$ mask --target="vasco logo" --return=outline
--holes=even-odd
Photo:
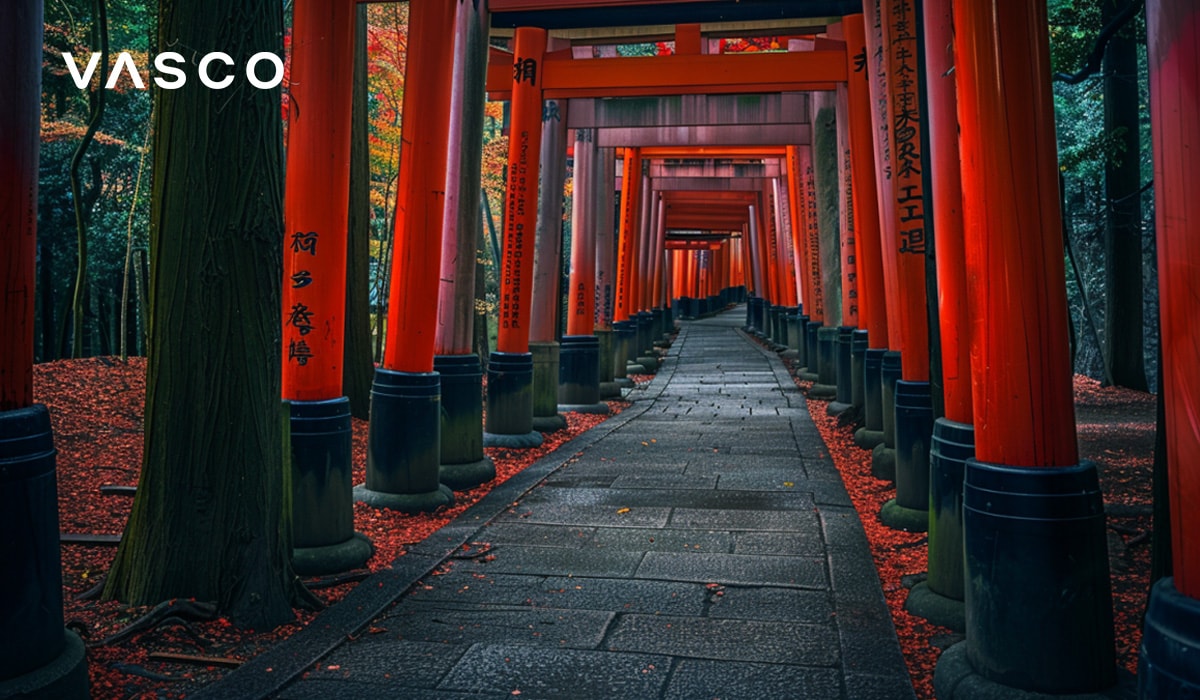
[[[260,52],[251,56],[245,66],[245,80],[257,89],[269,89],[278,86],[283,81],[284,69],[283,60],[271,52]],[[162,52],[155,57],[153,63],[157,75],[152,80],[161,89],[178,89],[186,84],[189,75],[181,68],[188,63],[184,56],[176,52]],[[214,79],[210,71],[214,62],[230,67],[236,66],[232,56],[222,52],[211,52],[203,56],[196,65],[196,73],[201,83],[211,89],[219,90],[229,87],[235,80],[233,73]],[[117,57],[104,88],[113,90],[123,73],[127,73],[134,87],[144,90],[146,86],[131,55],[122,51]],[[72,53],[65,51],[62,56],[73,81],[80,90],[85,89],[90,82],[102,56],[94,51],[82,75]],[[274,74],[269,80],[260,80],[256,74],[256,66],[265,60],[273,66]]]

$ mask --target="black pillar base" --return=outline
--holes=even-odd
[[[962,602],[965,594],[962,542],[962,490],[966,460],[974,457],[975,448],[974,427],[939,417],[934,423],[930,452],[930,531],[928,549],[929,574],[928,585],[933,593]]]
[[[601,401],[601,390],[599,378],[599,363],[600,341],[596,336],[563,336],[560,347],[559,379],[557,397],[559,411],[607,414],[609,410],[608,406]]]
[[[0,680],[0,698],[12,698],[22,700],[86,700],[90,698],[89,679],[84,643],[76,633],[70,630],[64,630],[62,647],[60,652],[45,664],[19,676]],[[14,637],[11,641],[18,642],[22,638]]]
[[[881,522],[891,529],[912,532],[926,532],[928,528],[928,511],[909,508],[899,505],[897,499],[893,498],[885,502],[881,508],[879,515]]]
[[[612,366],[613,378],[621,387],[625,385],[619,380],[626,379],[628,372],[628,364],[634,356],[636,340],[636,323],[627,320],[612,323],[613,340]],[[633,386],[630,382],[628,386]]]
[[[374,547],[370,540],[362,533],[354,532],[350,538],[336,544],[310,547],[293,547],[292,562],[295,573],[301,576],[319,576],[344,572],[363,567],[374,553]]]
[[[491,459],[484,455],[482,423],[483,411],[481,362],[475,353],[458,355],[437,355],[434,359],[434,368],[441,376],[442,429],[439,480],[456,492],[468,490],[495,478],[495,466]]]
[[[817,344],[816,383],[809,389],[808,396],[815,399],[832,400],[837,397],[837,343],[839,332],[838,327],[821,327],[816,330]],[[809,371],[814,369],[810,362]]]
[[[864,354],[864,427],[868,430],[882,433],[883,427],[882,382],[881,368],[883,356],[888,351],[884,348],[868,348]]]
[[[851,404],[861,410],[865,410],[865,355],[868,348],[868,331],[861,329],[854,329],[851,336]]]
[[[929,505],[929,454],[933,425],[930,383],[899,380],[895,383],[896,481],[896,499],[898,506],[927,513]]]
[[[861,449],[872,451],[883,444],[884,437],[881,430],[871,430],[865,427],[862,427],[855,431],[854,437],[855,445]]]
[[[1140,698],[1200,698],[1200,665],[1195,661],[1200,651],[1200,600],[1186,596],[1175,587],[1173,577],[1166,577],[1153,584],[1142,638],[1138,671],[1138,689]]]
[[[872,464],[871,469],[873,477],[886,481],[894,482],[896,477],[896,453],[894,449],[887,446],[886,443],[881,441],[872,448]],[[882,433],[878,434],[882,437]],[[864,438],[869,436],[864,435]]]
[[[975,672],[992,682],[1022,690],[1054,694],[1101,692],[1116,684],[1116,664],[1105,518],[1095,465],[1087,462],[1068,467],[1031,468],[989,464],[968,458],[964,480],[963,519],[966,593],[967,661]]]
[[[1135,697],[1153,698],[1170,696],[1135,696],[1137,680],[1127,673],[1120,671],[1116,684],[1102,691],[1085,693],[1043,693],[1008,686],[989,679],[975,670],[967,659],[967,642],[963,641],[949,647],[939,656],[934,675],[934,691],[938,700],[978,700],[982,698],[990,700],[1053,700],[1058,697],[1064,700],[1128,700]]]
[[[362,567],[374,552],[370,541],[353,530],[352,437],[350,402],[346,397],[321,401],[289,401],[291,439],[293,566],[299,575],[320,575],[337,573]]]
[[[560,370],[560,345],[556,342],[530,342],[533,367],[533,377],[532,381],[533,401],[532,429],[542,432],[553,432],[564,429],[568,426],[564,417],[558,413],[557,399]]]
[[[851,367],[851,339],[855,328],[850,326],[840,326],[837,330],[834,365],[834,376],[837,387],[837,401],[848,405],[852,402],[851,383],[852,372]]]
[[[533,429],[533,358],[531,353],[516,353],[492,352],[489,357],[487,403],[486,419],[483,440],[485,446],[517,448],[538,447],[542,441],[542,435]]]
[[[823,325],[819,322],[810,320],[805,323],[805,353],[806,365],[800,372],[801,379],[815,382],[819,381],[819,352],[818,331]]]
[[[787,339],[787,349],[782,352],[781,356],[788,359],[793,359],[800,360],[801,356],[800,347],[802,339],[800,316],[798,307],[788,307],[785,313],[785,323]]]
[[[961,633],[965,631],[965,605],[963,600],[947,597],[936,592],[929,586],[928,581],[922,581],[914,586],[910,591],[905,601],[905,609],[910,613],[956,632]]]
[[[24,408],[0,412],[0,557],[6,574],[0,578],[0,592],[6,609],[0,619],[0,697],[88,698],[88,676],[82,641],[64,627],[55,450],[49,413],[45,405],[37,404]]]
[[[440,374],[436,373],[409,373],[377,368],[371,394],[371,419],[368,437],[366,484],[354,488],[355,499],[377,508],[387,508],[407,513],[426,512],[453,502],[452,491],[439,482],[441,423]]]

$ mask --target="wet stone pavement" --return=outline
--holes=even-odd
[[[422,546],[405,556],[409,570],[359,587],[393,588],[390,600],[347,599],[322,616],[332,620],[279,646],[272,659],[254,662],[204,695],[218,697],[251,691],[250,674],[304,664],[307,673],[265,695],[290,700],[317,698],[796,698],[901,699],[914,697],[860,522],[795,385],[778,359],[737,330],[745,315],[736,311],[684,324],[654,382],[633,394],[634,406],[565,447],[570,450],[520,483],[506,484]]]

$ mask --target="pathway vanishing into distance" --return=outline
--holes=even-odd
[[[291,700],[315,698],[799,698],[904,699],[913,694],[860,522],[805,406],[805,401],[779,360],[737,330],[745,315],[737,310],[685,324],[652,384],[634,393],[634,405],[508,483],[404,558],[408,572],[361,583],[358,590],[392,588],[393,605],[380,604],[381,615],[352,594],[311,627],[206,692],[204,697],[245,697],[270,662],[285,672],[288,660],[309,665],[309,673],[270,695]]]

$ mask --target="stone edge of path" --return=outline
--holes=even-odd
[[[378,571],[362,581],[341,600],[324,610],[305,627],[256,656],[221,679],[198,689],[190,696],[197,700],[266,698],[280,690],[349,638],[353,637],[409,590],[414,584],[448,559],[480,529],[552,474],[573,460],[577,453],[589,447],[645,412],[659,396],[675,371],[675,362],[665,364],[644,389],[637,389],[627,398],[632,404],[619,414],[578,435],[495,488],[457,517],[397,558],[385,569]],[[687,331],[685,325],[674,342],[668,357],[676,356]]]

